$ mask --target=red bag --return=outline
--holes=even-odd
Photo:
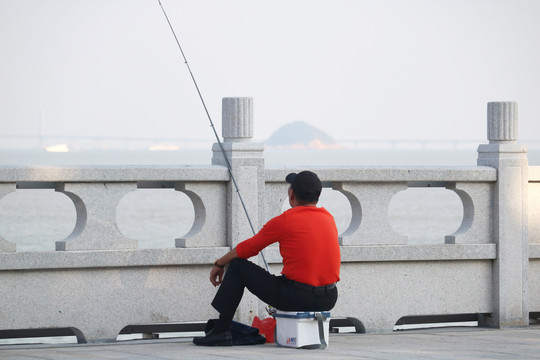
[[[252,327],[260,329],[259,330],[259,334],[263,335],[266,339],[267,344],[268,343],[273,343],[274,341],[274,333],[276,322],[276,320],[272,317],[267,318],[263,320],[262,320],[258,317],[256,315],[253,321]]]

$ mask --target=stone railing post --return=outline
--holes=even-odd
[[[253,132],[253,98],[241,97],[239,98],[222,98],[222,118],[223,152],[218,143],[213,144],[213,153],[212,164],[227,166],[225,155],[229,161],[238,190],[231,177],[227,190],[227,243],[232,248],[242,241],[254,235],[240,199],[241,196],[254,229],[256,232],[262,226],[261,222],[264,215],[264,190],[265,182],[264,169],[263,144],[252,142]],[[258,315],[257,310],[258,306],[257,299],[253,296],[247,296],[247,291],[237,312],[240,322],[251,323],[254,316]],[[257,258],[252,260],[261,261]]]
[[[527,192],[528,186],[528,163],[526,146],[517,143],[518,124],[517,111],[517,104],[513,102],[490,102],[487,107],[488,135],[489,144],[479,145],[477,165],[482,166],[490,166],[496,168],[498,172],[493,195],[493,234],[494,240],[497,245],[497,257],[494,263],[493,272],[493,281],[494,287],[493,300],[494,312],[491,316],[484,319],[485,325],[502,328],[528,325],[528,297],[529,293],[528,276],[528,200]]]

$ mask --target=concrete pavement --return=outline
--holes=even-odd
[[[83,359],[87,360],[100,359],[254,359],[262,360],[271,359],[388,359],[518,359],[540,359],[540,326],[526,328],[503,330],[470,327],[458,328],[445,328],[399,331],[388,334],[330,334],[330,346],[325,350],[308,350],[283,348],[273,344],[250,346],[218,347],[198,347],[192,344],[191,338],[177,338],[153,340],[135,340],[104,344],[17,345],[0,345],[0,359],[24,360],[31,359]]]

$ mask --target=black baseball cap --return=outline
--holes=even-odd
[[[317,202],[321,193],[322,189],[322,184],[320,180],[316,174],[310,171],[303,171],[299,173],[291,173],[286,176],[286,182],[290,184],[292,189],[297,197],[301,200],[308,202]]]

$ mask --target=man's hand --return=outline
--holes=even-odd
[[[225,270],[224,268],[220,268],[216,266],[213,266],[211,271],[210,274],[210,282],[215,286],[217,286],[221,284]]]
[[[233,249],[219,259],[215,261],[210,274],[210,282],[215,286],[219,286],[222,282],[225,270],[225,266],[230,263],[230,261],[238,257],[235,247]]]

